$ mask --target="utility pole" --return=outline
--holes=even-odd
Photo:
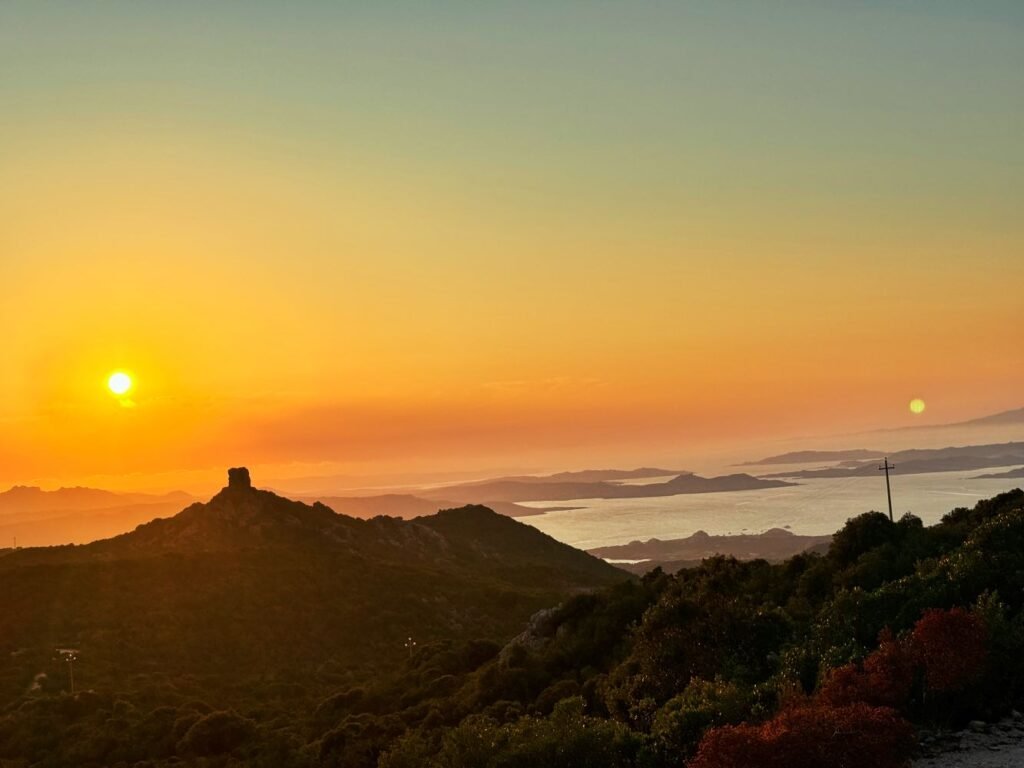
[[[890,522],[894,522],[889,474],[889,470],[894,469],[894,465],[889,464],[887,457],[885,457],[883,465],[878,467],[878,471],[885,471],[888,506]]]

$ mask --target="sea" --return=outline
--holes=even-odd
[[[701,530],[712,535],[760,533],[771,528],[782,528],[797,534],[816,535],[830,534],[841,528],[847,519],[871,510],[887,512],[885,478],[881,473],[875,477],[799,479],[796,486],[745,491],[679,495],[650,498],[520,502],[529,507],[571,506],[576,508],[518,518],[556,539],[581,549],[649,540],[682,538]],[[1001,471],[991,469],[895,476],[891,477],[893,512],[897,518],[908,511],[932,525],[954,508],[972,506],[978,501],[1024,485],[1023,479],[976,479],[979,474]],[[651,478],[644,482],[664,481],[669,478]]]

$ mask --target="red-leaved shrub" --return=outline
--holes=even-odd
[[[976,614],[960,608],[954,608],[947,611],[929,609],[915,625],[909,640],[915,655],[923,669],[926,686],[930,690],[938,692],[950,692],[961,690],[982,675],[987,657],[988,635],[983,619]]]
[[[904,768],[917,743],[911,726],[892,709],[859,703],[835,707],[820,702],[781,712],[772,719],[759,725],[722,726],[707,731],[689,768],[861,768]]]
[[[862,702],[872,705],[904,709],[909,702],[915,679],[923,679],[925,691],[943,693],[960,691],[979,678],[984,671],[987,656],[988,636],[983,619],[975,613],[959,608],[948,610],[927,610],[908,636],[899,640],[886,628],[879,637],[879,648],[867,657],[862,664],[851,663],[835,669],[827,674],[817,695],[819,699],[833,706]]]
[[[984,673],[988,642],[987,630],[981,616],[963,609],[926,611],[910,633],[901,640],[885,629],[879,636],[879,647],[860,664],[850,663],[829,672],[815,698],[785,708],[771,720],[758,725],[724,726],[707,731],[689,768],[903,768],[917,744],[911,726],[895,711],[908,706],[916,680],[923,680],[925,690],[948,693],[962,690]]]
[[[899,709],[905,706],[910,696],[918,663],[911,645],[894,637],[890,629],[884,629],[879,637],[879,648],[867,657],[861,665],[851,663],[831,671],[826,678],[818,695],[825,702],[835,707],[860,702]]]

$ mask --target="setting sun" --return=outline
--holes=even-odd
[[[923,413],[926,409],[926,405],[924,401],[919,398],[914,398],[909,404],[909,408],[912,413],[917,415]]]
[[[131,377],[126,373],[118,371],[112,374],[109,378],[107,384],[110,391],[114,394],[120,396],[127,394],[131,389],[133,385]]]

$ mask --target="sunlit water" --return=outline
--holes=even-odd
[[[834,478],[803,480],[796,486],[760,490],[631,499],[593,499],[552,502],[524,502],[526,506],[539,507],[572,505],[581,509],[518,518],[557,539],[582,549],[653,538],[666,539],[685,537],[699,530],[712,534],[758,533],[770,528],[787,528],[796,534],[825,534],[835,532],[849,518],[869,510],[886,511],[885,480],[883,476],[864,478]],[[979,480],[971,478],[991,470],[892,476],[894,514],[898,517],[908,510],[930,525],[957,506],[971,506],[977,501],[1024,484],[1023,480]]]

